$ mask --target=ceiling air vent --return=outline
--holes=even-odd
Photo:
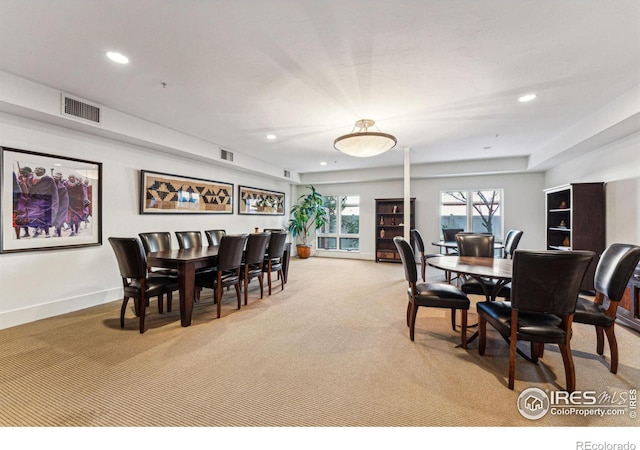
[[[226,161],[233,162],[233,153],[227,150],[221,149],[220,152],[220,157],[221,159]]]
[[[290,171],[288,170],[284,170],[284,177],[289,178],[291,177]]]
[[[77,119],[95,124],[101,124],[101,113],[100,106],[68,95],[63,93],[62,96],[62,114],[70,118]]]

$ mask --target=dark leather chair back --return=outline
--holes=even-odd
[[[218,257],[218,270],[221,271],[236,269],[240,267],[242,263],[243,252],[248,236],[246,233],[241,235],[227,235],[223,236],[219,244]]]
[[[622,297],[629,281],[636,267],[640,261],[640,247],[635,245],[615,243],[609,246],[603,253],[596,268],[594,279],[594,285],[596,290],[601,292],[613,301],[619,301]]]
[[[270,238],[267,251],[267,258],[273,260],[282,258],[284,254],[284,249],[287,236],[287,232],[279,232],[275,231],[270,233]]]
[[[267,228],[263,230],[265,231],[263,232],[270,232],[268,233],[275,232],[284,232],[286,231],[280,228],[276,229],[272,228]]]
[[[413,251],[410,245],[404,238],[400,236],[393,237],[393,241],[400,255],[402,263],[404,268],[405,274],[405,279],[410,283],[416,283],[418,278],[417,277],[417,268]]]
[[[515,250],[513,260],[513,273],[511,293],[511,306],[515,309],[522,311],[546,313],[562,316],[574,313],[582,280],[589,265],[595,256],[594,252],[586,251],[543,251]]]
[[[461,229],[448,228],[444,228],[442,229],[443,235],[443,240],[447,242],[454,242],[455,240],[455,236],[459,233],[463,232],[465,230]]]
[[[458,252],[460,256],[489,257],[493,258],[494,252],[494,236],[489,234],[459,233],[454,237],[458,245]]]
[[[202,236],[200,231],[175,231],[179,246],[181,249],[185,249],[202,247]]]
[[[411,229],[410,232],[413,239],[418,249],[418,251],[424,254],[425,250],[425,247],[424,242],[420,233],[419,230],[415,229]]]
[[[247,241],[245,255],[245,263],[249,265],[262,263],[268,246],[271,234],[266,232],[264,233],[258,233],[250,234]]]
[[[524,232],[520,230],[509,230],[505,238],[504,247],[504,258],[513,257],[513,254],[517,248],[520,240]]]
[[[137,280],[146,278],[147,274],[147,270],[146,255],[140,241],[136,238],[126,238],[110,237],[109,240],[114,252],[119,266],[120,274],[122,278]]]
[[[145,233],[138,233],[145,251],[147,254],[153,252],[163,251],[167,251],[172,249],[171,244],[171,237],[170,232],[149,232]]]
[[[225,234],[226,236],[226,230],[222,229],[214,229],[212,230],[205,230],[204,232],[208,242],[209,247],[210,246],[215,246],[220,244],[221,239]]]

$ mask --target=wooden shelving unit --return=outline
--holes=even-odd
[[[605,196],[604,183],[578,183],[561,186],[545,190],[546,200],[546,244],[548,249],[565,250],[589,250],[595,252],[598,257],[603,253],[606,244],[605,225]],[[597,261],[597,257],[589,268],[581,286],[582,291],[594,291],[593,278]]]
[[[401,262],[400,256],[393,242],[393,237],[404,235],[404,198],[391,198],[389,199],[376,199],[376,212],[375,216],[376,224],[376,244],[375,248],[376,256],[376,262]],[[410,198],[410,228],[415,228],[415,198]],[[413,242],[411,244],[413,248]]]

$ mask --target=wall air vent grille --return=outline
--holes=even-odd
[[[101,110],[99,106],[70,96],[63,93],[62,96],[62,114],[68,117],[85,121],[95,124],[101,124]]]
[[[233,162],[233,153],[227,150],[221,149],[220,152],[220,157],[221,159],[226,161]]]

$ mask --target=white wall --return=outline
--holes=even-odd
[[[290,204],[290,184],[229,168],[191,160],[144,148],[7,114],[0,113],[0,146],[10,147],[99,162],[103,164],[102,206],[103,246],[77,249],[0,254],[0,329],[119,299],[121,294],[121,284],[115,259],[107,238],[111,236],[137,236],[138,232],[151,231],[202,230],[210,228],[224,228],[230,233],[252,232],[256,228],[277,228],[285,226],[287,216],[242,216],[237,214],[237,198],[234,198],[234,215],[139,215],[139,174],[142,169],[234,183],[236,197],[238,184],[285,192],[287,197],[286,211]]]
[[[552,187],[568,183],[605,181],[606,203],[606,241],[607,245],[618,242],[623,243],[640,244],[640,133],[636,133],[573,159],[548,171],[545,178],[545,187]]]
[[[415,179],[411,182],[411,197],[416,197],[416,227],[427,241],[437,240],[440,234],[439,197],[441,190],[462,189],[484,189],[503,188],[505,193],[504,203],[505,213],[504,229],[522,229],[524,233],[519,248],[545,249],[544,196],[543,190],[544,176],[541,172],[529,174]],[[340,183],[316,185],[317,190],[323,195],[360,195],[360,253],[342,252],[340,256],[355,258],[375,260],[375,198],[397,198],[403,196],[403,180],[359,183]],[[319,256],[336,256],[336,252],[319,250],[315,254]],[[434,246],[433,251],[438,251]]]

